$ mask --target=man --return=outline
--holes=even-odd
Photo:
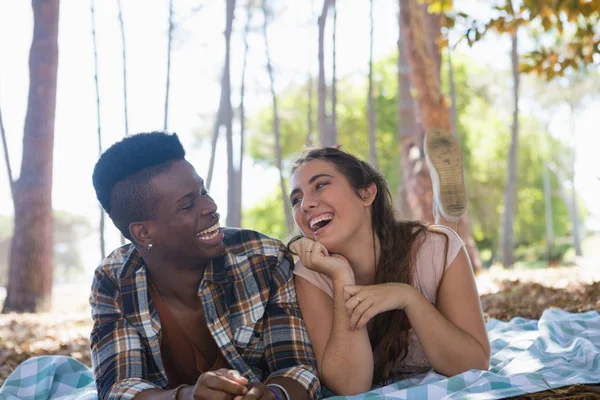
[[[121,247],[108,256],[96,270],[90,300],[94,325],[91,335],[91,353],[99,398],[172,399],[317,399],[320,395],[320,384],[316,374],[316,360],[297,304],[291,269],[292,258],[282,243],[253,231],[220,227],[216,204],[206,191],[203,181],[185,158],[185,152],[176,134],[153,132],[130,136],[106,150],[94,168],[93,181],[98,199],[116,226],[131,243]]]

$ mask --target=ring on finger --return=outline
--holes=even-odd
[[[361,301],[360,299],[356,294],[355,297],[360,305]]]

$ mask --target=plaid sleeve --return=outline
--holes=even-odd
[[[147,364],[146,355],[142,347],[142,341],[137,331],[125,318],[119,301],[120,297],[117,283],[104,268],[98,268],[95,274],[90,297],[90,303],[92,311],[93,325],[91,336],[91,357],[99,399],[130,399],[146,389],[161,388],[143,379],[147,374]]]
[[[305,387],[311,399],[321,399],[321,389],[320,382],[317,376],[316,359],[297,302],[291,267],[293,261],[291,256],[283,244],[281,245],[277,259],[277,264],[273,270],[273,278],[271,284],[271,294],[266,315],[264,334],[265,354],[269,367],[270,374],[266,380],[270,380],[279,377],[291,378]]]

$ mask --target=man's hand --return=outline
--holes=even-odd
[[[245,395],[239,395],[234,398],[234,400],[277,400],[276,396],[269,390],[265,384],[261,383],[250,383],[247,385],[248,391]]]
[[[249,392],[250,385],[248,385],[248,380],[237,371],[223,368],[216,371],[211,371],[201,374],[191,392],[185,396],[180,398],[196,400],[230,400],[235,396],[241,398]]]

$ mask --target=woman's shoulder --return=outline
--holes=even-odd
[[[464,243],[458,234],[450,228],[440,225],[429,225],[426,230],[424,238],[417,250],[414,259],[413,282],[415,287],[421,291],[432,303],[435,303],[437,289],[445,272],[452,263],[458,254]]]

